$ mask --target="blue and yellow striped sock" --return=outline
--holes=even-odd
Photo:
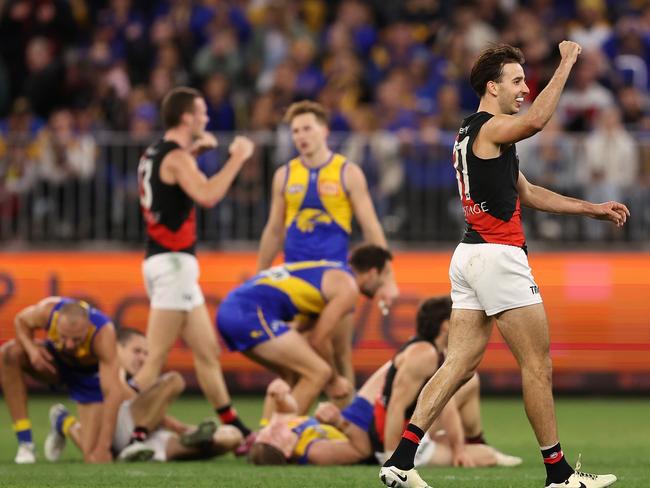
[[[32,443],[32,427],[31,422],[28,418],[20,419],[13,423],[13,429],[16,435],[17,439],[19,443]]]
[[[77,419],[66,411],[62,411],[59,415],[56,420],[56,429],[58,433],[62,435],[67,437],[70,429],[73,424],[76,423]]]

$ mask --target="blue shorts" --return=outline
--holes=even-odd
[[[365,432],[368,432],[374,420],[374,409],[367,399],[357,395],[351,403],[346,407],[341,412],[344,419],[360,428]]]
[[[287,332],[291,329],[285,321],[279,318],[277,313],[272,310],[264,309],[253,300],[238,297],[230,294],[219,306],[216,319],[217,329],[231,351],[246,351]]]
[[[70,396],[73,400],[81,404],[96,403],[104,402],[100,384],[98,368],[93,368],[87,371],[83,371],[70,365],[63,361],[51,343],[46,342],[46,346],[48,350],[52,355],[62,384],[66,386]]]

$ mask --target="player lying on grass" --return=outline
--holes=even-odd
[[[112,458],[110,451],[119,406],[128,393],[119,382],[115,330],[110,319],[100,311],[79,300],[60,297],[49,297],[20,311],[15,318],[16,338],[4,344],[0,350],[1,377],[4,394],[19,444],[15,462],[21,464],[34,463],[36,458],[27,406],[27,393],[23,373],[49,385],[66,387],[71,397],[76,403],[80,421],[87,427],[78,440],[86,462],[110,462]],[[34,332],[39,329],[46,331],[46,340],[34,340]]]
[[[184,381],[180,374],[172,371],[164,374],[148,389],[138,394],[131,390],[131,398],[123,402],[120,407],[112,446],[114,452],[119,453],[117,459],[125,461],[143,461],[151,459],[158,461],[197,459],[209,458],[231,451],[241,443],[243,437],[237,428],[227,425],[217,426],[215,421],[207,420],[195,427],[186,424],[166,414],[167,408],[184,389]],[[55,461],[60,458],[67,436],[79,447],[82,434],[82,423],[72,416],[62,404],[56,404],[50,410],[50,419],[51,429],[45,441],[45,455],[48,460]],[[120,328],[117,333],[121,383],[127,386],[127,381],[141,368],[147,355],[147,341],[140,331],[128,328]]]
[[[361,462],[382,462],[399,440],[403,426],[408,420],[412,407],[423,385],[440,365],[446,343],[446,325],[450,315],[451,303],[447,296],[427,300],[419,308],[417,320],[417,335],[401,348],[393,359],[373,374],[363,386],[352,404],[342,410],[330,403],[321,404],[313,418],[295,416],[295,402],[284,383],[277,381],[270,385],[265,404],[264,419],[269,419],[268,424],[260,431],[250,454],[250,459],[257,464],[275,464],[289,460],[317,464],[351,464]],[[485,444],[481,429],[478,376],[476,376],[461,389],[442,415],[440,423],[434,426],[418,451],[417,465],[462,466],[514,466],[522,463],[520,458],[508,456]]]
[[[351,389],[349,382],[337,372],[333,339],[339,327],[349,325],[349,321],[342,321],[343,317],[353,311],[360,292],[371,298],[383,284],[389,273],[388,263],[392,258],[390,252],[376,245],[364,245],[355,249],[350,256],[350,267],[339,261],[305,261],[285,264],[263,271],[228,294],[219,307],[216,321],[219,332],[231,350],[239,351],[288,380],[293,386],[292,393],[297,403],[297,413],[304,413],[323,390],[332,398],[347,397]],[[307,340],[288,325],[299,316],[318,316]]]

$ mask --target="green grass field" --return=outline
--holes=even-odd
[[[16,444],[4,402],[0,406],[0,487],[93,487],[192,487],[288,487],[299,488],[322,487],[379,487],[378,468],[365,466],[321,468],[300,466],[268,468],[253,467],[230,455],[210,461],[157,464],[153,463],[122,464],[95,466],[82,464],[79,453],[72,446],[68,446],[61,463],[49,464],[43,459],[42,444],[48,430],[47,412],[50,405],[62,399],[56,397],[35,397],[30,400],[30,409],[40,462],[30,466],[13,465]],[[594,472],[614,472],[619,478],[618,486],[629,488],[645,488],[650,486],[650,431],[648,420],[650,399],[573,399],[559,398],[557,407],[564,449],[571,464],[582,453],[584,470]],[[520,398],[507,399],[488,399],[484,400],[483,413],[486,436],[491,443],[505,452],[524,457],[524,464],[518,468],[464,469],[449,469],[431,468],[422,470],[423,477],[434,487],[518,488],[543,486],[544,473],[536,443],[526,419]],[[203,398],[187,396],[173,406],[172,413],[185,421],[197,421],[211,413]],[[245,422],[255,426],[261,407],[261,399],[243,397],[234,401]]]

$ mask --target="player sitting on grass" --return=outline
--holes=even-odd
[[[16,338],[7,342],[0,349],[1,377],[4,394],[19,444],[18,451],[14,460],[18,464],[34,463],[36,459],[30,422],[27,411],[27,393],[23,373],[49,385],[66,387],[71,397],[76,403],[80,420],[87,427],[78,441],[86,462],[110,462],[112,458],[110,450],[119,405],[129,392],[121,386],[118,377],[119,366],[117,359],[115,329],[110,319],[100,311],[79,300],[60,297],[49,297],[20,311],[15,318]],[[46,330],[46,339],[42,341],[33,339],[37,329]]]
[[[227,425],[217,426],[215,420],[207,420],[195,427],[186,424],[166,414],[167,408],[184,389],[184,381],[180,374],[172,371],[164,374],[149,388],[138,394],[132,391],[132,397],[120,406],[112,447],[114,452],[119,453],[117,459],[124,461],[145,461],[150,459],[161,461],[210,458],[230,451],[237,447],[242,441],[242,434],[235,427]],[[68,436],[79,447],[82,427],[61,403],[51,407],[50,412],[51,429],[45,442],[45,455],[48,460],[55,461],[59,459]],[[119,360],[121,368],[120,376],[123,386],[141,368],[147,355],[147,340],[140,331],[129,328],[120,328],[117,335]]]

